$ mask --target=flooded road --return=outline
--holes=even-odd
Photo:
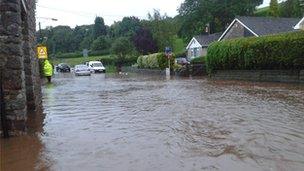
[[[255,83],[231,81],[210,81],[206,79],[168,79],[158,77],[93,75],[89,77],[75,77],[70,74],[57,76],[53,81],[52,85],[43,86],[44,125],[41,132],[7,140],[1,139],[1,170],[115,170],[139,170],[167,170],[172,171],[185,170],[304,170],[304,85],[269,83]]]

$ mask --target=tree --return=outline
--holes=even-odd
[[[110,35],[113,37],[132,37],[136,32],[136,31],[142,27],[140,21],[137,17],[124,17],[122,21],[114,23],[111,27],[110,30],[111,31]]]
[[[255,9],[258,5],[262,4],[263,0],[225,0],[223,3],[223,0],[186,0],[182,4],[179,9],[179,16],[181,20],[182,24],[179,34],[182,37],[187,40],[191,39],[195,35],[200,34],[204,31],[207,24],[211,25],[211,33],[222,31],[226,28],[227,24],[231,22],[235,17],[237,15],[246,16],[250,16],[254,14]]]
[[[103,36],[107,34],[107,29],[104,23],[104,19],[101,17],[96,17],[95,20],[93,30],[93,35],[95,39],[101,36]]]
[[[287,1],[282,3],[281,12],[280,12],[282,17],[303,17],[304,9],[302,8],[301,7],[301,2],[298,0],[287,0]],[[304,5],[304,0],[303,3]]]
[[[111,47],[112,53],[113,53],[117,55],[117,59],[116,64],[118,72],[119,71],[121,71],[121,66],[122,68],[123,63],[125,63],[127,55],[129,55],[133,53],[134,51],[134,47],[132,43],[129,39],[130,38],[124,37],[119,37],[121,38],[117,38],[112,45],[112,49]]]
[[[112,45],[112,48],[111,49],[114,54],[116,54],[119,59],[122,60],[129,54],[132,54],[130,53],[134,52],[134,47],[132,43],[129,39],[130,38],[124,37],[119,37],[121,38],[117,38]]]
[[[269,12],[271,16],[278,17],[279,15],[279,10],[278,1],[276,0],[271,0],[270,3],[270,8]]]
[[[155,9],[153,14],[148,14],[148,16],[149,20],[145,21],[143,21],[145,27],[151,30],[153,37],[154,41],[155,39],[157,43],[157,47],[161,50],[163,50],[166,48],[164,47],[171,46],[172,48],[173,42],[173,38],[176,34],[177,35],[179,25],[177,25],[174,19],[169,17],[165,15],[161,15],[159,11]]]
[[[91,46],[91,50],[96,51],[106,50],[110,48],[110,43],[106,37],[105,36],[101,36],[99,37],[95,40],[93,42]]]
[[[145,55],[152,53],[154,53],[158,52],[158,50],[156,42],[153,38],[151,31],[145,28],[140,28],[133,37],[132,39],[135,47],[138,52]]]

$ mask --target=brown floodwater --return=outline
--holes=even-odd
[[[128,170],[132,171],[153,170],[175,171],[184,170],[298,170],[304,170],[304,86],[296,84],[264,83],[259,83],[232,81],[212,81],[205,78],[191,79],[172,78],[171,80],[159,77],[133,75],[125,76],[106,75],[102,74],[89,77],[75,77],[71,74],[62,74],[53,79],[53,84],[43,86],[43,112],[45,116],[43,127],[37,130],[33,130],[27,135],[6,140],[1,139],[1,170],[94,170]]]

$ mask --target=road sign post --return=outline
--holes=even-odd
[[[172,56],[172,49],[170,47],[166,47],[165,50],[165,54],[168,60],[168,68],[166,68],[166,76],[170,76],[171,75],[170,70],[171,72],[171,64],[170,60]]]

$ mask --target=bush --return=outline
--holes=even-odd
[[[73,53],[59,53],[55,55],[54,56],[54,57],[59,58],[78,58],[83,56],[81,52],[75,52]]]
[[[156,54],[152,54],[138,57],[137,62],[139,68],[157,69],[164,69],[168,66],[168,62],[167,58],[164,53],[154,53]],[[171,66],[173,66],[174,62],[174,55],[173,58],[169,61],[171,61]]]
[[[91,56],[101,56],[110,54],[110,50],[108,49],[104,49],[106,50],[91,51],[89,51],[88,55]]]
[[[55,55],[50,55],[53,57],[65,59],[63,58],[76,58],[83,57],[83,53],[81,52],[76,52],[72,53],[58,53]],[[107,55],[109,54],[109,50],[107,49],[108,50],[93,51],[89,51],[88,55],[91,56],[100,56]]]
[[[98,60],[100,61],[105,65],[115,65],[116,59],[115,57],[107,56],[106,57],[102,57]]]
[[[182,51],[184,52],[180,52],[175,54],[176,58],[178,58],[182,57],[184,57],[182,58],[187,57],[187,51]]]
[[[203,57],[197,57],[192,59],[191,62],[193,64],[204,64],[206,60],[206,56],[201,56]]]
[[[164,69],[168,67],[168,60],[166,55],[164,54],[166,53],[158,53],[157,57],[159,66],[159,69]],[[173,64],[174,66],[175,60],[175,55],[173,55],[170,60],[170,65],[172,69]]]
[[[208,54],[206,60],[207,65],[207,69],[210,73],[215,70],[246,70],[267,69],[271,70],[276,69],[304,69],[304,31],[298,31],[300,32],[287,33],[279,35],[268,36],[260,37],[244,38],[212,43],[208,48]]]

